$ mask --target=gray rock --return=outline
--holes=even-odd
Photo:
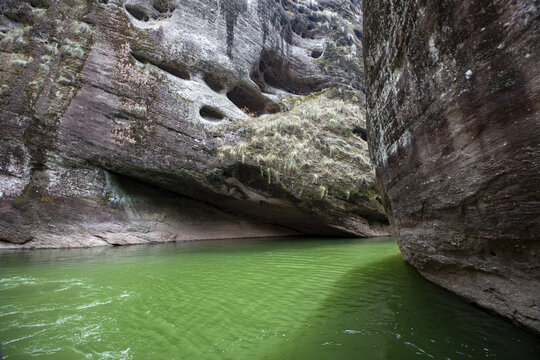
[[[501,1],[406,2],[398,1],[364,1],[364,35],[369,143],[379,185],[392,228],[405,260],[417,268],[426,278],[451,290],[538,333],[540,329],[540,220],[540,177],[539,74],[538,7],[531,1]]]
[[[305,234],[373,236],[387,233],[386,220],[370,168],[363,166],[335,184],[331,178],[312,184],[293,182],[284,173],[280,181],[267,182],[255,164],[224,156],[226,150],[246,141],[266,117],[294,114],[293,100],[312,102],[314,93],[331,87],[333,92],[351,91],[363,99],[363,69],[361,63],[361,12],[357,1],[328,2],[302,1],[189,0],[33,1],[8,0],[0,4],[0,127],[0,239],[5,247],[42,247],[87,246],[203,238]],[[337,114],[335,121],[344,123],[341,132],[334,131],[335,141],[362,141],[360,133],[365,134],[365,123]],[[336,154],[325,171],[336,173],[354,159]],[[319,166],[307,166],[306,174],[315,176]],[[324,101],[342,104],[337,94]],[[286,165],[277,161],[271,169],[278,171]],[[325,190],[322,196],[315,190],[322,185]],[[269,151],[280,150],[273,142]],[[356,105],[363,110],[363,100]]]

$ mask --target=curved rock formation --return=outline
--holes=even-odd
[[[351,116],[350,111],[363,114],[363,68],[361,64],[361,12],[357,1],[329,2],[300,1],[194,0],[126,0],[95,1],[7,0],[0,3],[0,127],[0,247],[48,247],[100,245],[203,238],[308,234],[371,236],[385,234],[387,221],[369,169],[364,120]],[[227,151],[245,145],[267,120],[276,121],[280,117],[309,116],[313,124],[305,128],[315,133],[305,135],[304,150],[313,149],[313,157],[299,164],[310,179],[296,177],[282,152],[287,150],[280,141],[266,139],[263,156],[274,153],[276,157],[258,158]],[[295,108],[316,103],[318,98],[346,110],[322,121],[313,110]],[[359,95],[350,105],[340,94],[349,91]],[[350,156],[346,142],[358,143],[358,155]],[[360,165],[338,180],[339,171],[351,168],[352,161]],[[314,136],[319,133],[332,134],[332,144]]]
[[[393,230],[405,260],[414,266],[427,278],[536,332],[540,332],[540,144],[539,106],[540,96],[538,6],[530,1],[454,1],[450,2],[424,1],[411,2],[370,0],[364,2],[364,36],[369,143],[378,181]]]

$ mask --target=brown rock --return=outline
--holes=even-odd
[[[283,161],[260,164],[273,171],[274,179],[269,184],[257,165],[234,157],[219,160],[223,148],[236,146],[251,137],[245,123],[262,125],[266,116],[292,112],[291,98],[301,101],[328,87],[350,90],[362,99],[363,81],[360,39],[354,29],[360,23],[361,12],[355,1],[345,2],[339,7],[297,1],[195,0],[28,1],[10,0],[0,3],[0,155],[0,242],[9,247],[85,246],[185,239],[199,238],[308,234],[371,236],[387,233],[387,223],[369,166],[360,167],[343,181],[322,178],[314,183],[298,182],[289,187],[286,173],[277,182],[275,176],[284,166]],[[336,115],[335,121],[342,126],[335,141],[361,137],[352,131],[365,131],[365,122]],[[341,164],[339,152],[332,152],[325,171],[336,174]],[[156,187],[167,193],[154,195],[164,203],[161,208],[144,193],[155,194]],[[145,185],[137,190],[125,185],[130,179]],[[308,165],[303,171],[311,175],[321,167]],[[323,197],[313,191],[313,186],[325,188]],[[279,150],[271,142],[264,154]],[[245,224],[234,230],[233,223]]]
[[[414,266],[427,278],[536,332],[540,332],[540,128],[538,121],[540,105],[539,28],[537,5],[530,1],[486,1],[440,2],[364,1],[364,35],[369,143],[377,177],[391,225],[405,260]]]

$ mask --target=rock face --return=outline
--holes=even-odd
[[[360,2],[216,0],[126,0],[97,1],[7,0],[0,3],[0,247],[68,247],[191,239],[306,234],[374,236],[387,233],[387,220],[368,167],[365,120],[349,113],[364,114]],[[313,148],[316,156],[297,163],[309,178],[296,178],[292,158],[284,156],[284,146],[277,138],[288,130],[277,125],[273,141],[266,132],[260,159],[242,144],[257,145],[251,139],[268,120],[276,122],[282,116],[288,119],[309,116],[313,124],[306,128],[304,151]],[[317,98],[342,110],[320,122],[317,112],[305,108],[307,104],[317,104]],[[360,165],[338,180],[339,171],[352,168],[353,161]],[[330,142],[316,138],[316,134],[334,134]],[[343,98],[345,92],[355,93],[352,102]],[[346,142],[356,143],[352,156]]]
[[[405,260],[414,266],[427,278],[536,332],[540,332],[540,126],[538,122],[540,105],[539,28],[537,4],[530,1],[458,1],[446,2],[422,1],[412,2],[371,0],[364,2],[364,36],[369,145],[384,203],[393,230]]]

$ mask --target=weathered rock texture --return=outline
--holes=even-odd
[[[227,151],[249,141],[257,124],[284,116],[300,116],[294,106],[316,102],[315,92],[332,87],[322,98],[338,107],[357,106],[359,115],[363,110],[363,68],[361,64],[361,13],[359,1],[328,2],[324,1],[170,0],[84,1],[66,0],[7,0],[0,3],[0,247],[82,246],[225,237],[312,234],[373,236],[386,233],[386,217],[366,163],[365,120],[342,111],[332,118],[336,131],[331,144],[317,138],[317,157],[300,164],[308,179],[287,179],[295,175],[285,170],[287,157],[257,159],[239,157]],[[356,170],[336,182],[336,175],[344,167],[341,159],[360,162]],[[343,153],[347,141],[360,144],[357,158]],[[263,155],[283,151],[279,142],[268,141]],[[348,104],[340,94],[348,91],[356,94],[356,105]],[[325,133],[316,117],[306,130]],[[286,135],[287,129],[276,128],[276,134]],[[317,158],[325,161],[324,167],[314,162]]]
[[[369,145],[384,203],[395,235],[405,260],[417,268],[427,278],[475,302],[540,333],[540,124],[539,27],[537,3],[530,1],[381,1],[364,1],[364,36]]]

